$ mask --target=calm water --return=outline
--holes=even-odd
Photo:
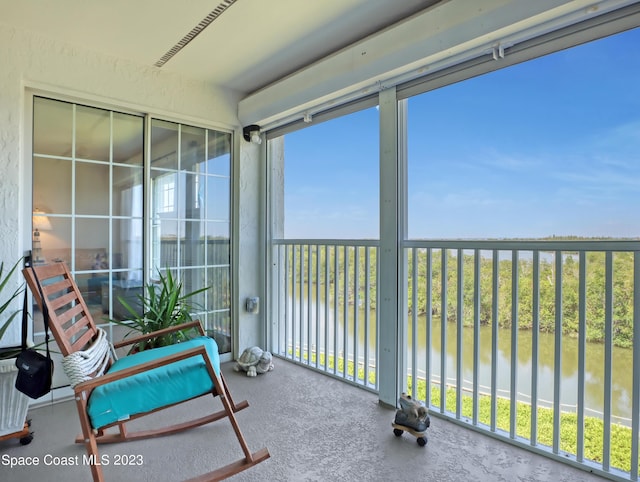
[[[612,379],[611,404],[614,421],[630,425],[631,413],[632,375],[630,368],[632,364],[632,350],[614,347],[612,359]],[[587,342],[585,366],[585,416],[600,416],[604,406],[604,344]],[[578,342],[575,337],[562,336],[560,401],[563,411],[575,411],[578,398]],[[551,406],[554,400],[555,338],[553,334],[540,333],[538,337],[539,351],[537,370],[538,381],[537,386],[539,406]],[[531,394],[532,364],[532,331],[522,331],[518,332],[517,390],[519,400],[529,402]],[[502,329],[498,331],[497,370],[497,388],[499,396],[508,396],[511,382],[511,330]],[[481,392],[489,393],[491,385],[491,327],[481,327],[478,377]],[[463,387],[471,389],[473,377],[473,328],[462,328],[462,369]],[[446,376],[450,383],[456,383],[457,332],[455,324],[447,324]],[[441,338],[440,321],[432,325],[431,375],[438,381],[441,371]],[[419,348],[419,360],[425,360],[426,354],[424,321],[418,330]]]
[[[334,338],[333,328],[329,329],[328,343],[325,344],[323,320],[328,316],[330,327],[333,326],[334,312],[331,308],[325,313],[324,302],[317,307],[314,300],[309,311],[306,301],[302,308],[297,303],[295,309],[297,319],[302,311],[304,319],[310,318],[303,331],[303,344],[319,345],[320,352],[343,353],[344,313],[342,309],[338,310],[338,328]],[[632,373],[632,350],[614,347],[612,359],[612,384],[611,399],[613,422],[629,425],[631,417]],[[604,345],[599,343],[587,343],[585,369],[585,416],[601,416],[604,405]],[[563,336],[561,354],[561,377],[560,400],[563,411],[575,412],[577,403],[578,371],[578,341],[575,337]],[[537,373],[538,406],[551,407],[553,403],[555,338],[553,334],[539,333],[539,351]],[[517,391],[519,400],[530,403],[532,371],[532,331],[518,331]],[[511,378],[511,330],[501,328],[498,332],[497,369],[497,388],[499,396],[509,397]],[[480,391],[489,394],[491,389],[491,366],[492,358],[491,327],[480,328],[480,350],[478,371]],[[463,388],[471,390],[473,378],[473,328],[462,329],[462,370]],[[447,325],[446,376],[449,384],[456,385],[457,341],[457,326],[451,322]],[[439,382],[441,374],[441,332],[440,319],[432,322],[430,370],[432,382]],[[417,364],[418,376],[425,377],[427,349],[425,317],[420,317],[418,325]],[[364,354],[365,336],[364,325],[365,321],[364,310],[360,309],[358,316],[358,356],[361,361]],[[352,358],[355,344],[353,333],[354,319],[353,307],[349,307],[348,320],[347,350]],[[369,348],[371,363],[375,352],[375,311],[370,312]],[[321,321],[319,341],[315,339],[317,312]],[[410,349],[408,359],[412,361],[412,354]],[[297,332],[296,343],[301,335]],[[312,334],[307,340],[307,331]],[[337,338],[337,346],[332,346]],[[412,337],[409,333],[409,346]]]

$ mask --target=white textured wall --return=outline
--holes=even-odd
[[[127,61],[84,50],[79,47],[57,43],[34,34],[0,25],[0,260],[12,265],[30,246],[31,184],[30,151],[25,139],[25,100],[27,87],[44,94],[48,92],[71,96],[89,103],[103,102],[114,107],[128,108],[189,122],[199,123],[213,127],[237,128],[237,93],[219,90],[207,84],[167,73],[154,67],[137,65]],[[253,237],[256,202],[249,199],[243,204],[243,215],[251,218],[242,237]],[[253,184],[260,175],[251,171],[258,163],[248,162],[243,172]],[[246,269],[243,261],[243,272],[255,271],[258,260],[250,256],[248,262],[252,264]],[[252,185],[249,190],[241,190],[251,196],[257,196]],[[250,151],[242,154],[244,159],[258,153]],[[19,326],[13,328],[13,335],[19,337]],[[22,279],[15,278],[16,285]],[[5,338],[3,345],[10,341]]]
[[[237,278],[236,293],[238,320],[238,329],[236,333],[234,349],[239,353],[246,348],[257,345],[264,348],[266,340],[264,328],[266,316],[265,264],[264,195],[265,176],[264,151],[265,144],[257,145],[240,140],[239,159],[235,172],[237,181],[236,199],[238,210],[235,229],[235,242],[234,246],[239,254],[236,269]],[[249,313],[244,309],[246,297],[260,297],[259,314]]]

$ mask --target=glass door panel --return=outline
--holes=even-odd
[[[144,119],[138,116],[49,99],[35,97],[33,109],[34,122],[33,145],[33,192],[34,226],[46,225],[33,240],[34,263],[63,263],[68,265],[97,323],[103,323],[104,316],[122,319],[125,315],[113,301],[122,280],[135,280],[137,293],[141,293],[142,283],[143,238],[143,151]],[[41,316],[35,316],[35,332],[41,330]]]
[[[180,278],[187,291],[211,287],[192,300],[197,306],[196,316],[218,341],[223,353],[230,351],[231,324],[230,307],[230,252],[231,134],[156,119],[151,122],[149,163],[151,184],[150,234],[151,266],[144,266],[144,158],[145,134],[144,117],[40,97],[33,97],[33,192],[34,220],[33,254],[38,263],[67,263],[96,321],[101,324],[105,319],[127,319],[129,315],[120,300],[134,301],[142,293],[145,268],[152,280],[167,269]],[[43,333],[42,315],[36,312],[34,320],[36,338]]]
[[[229,256],[230,208],[230,157],[231,135],[197,127],[152,120],[151,167],[152,216],[151,235],[152,256],[151,277],[157,277],[158,270],[163,273],[168,269],[180,277],[187,293],[205,287],[210,288],[191,300],[197,308],[195,315],[203,322],[210,335],[218,341],[222,353],[230,351],[231,324],[230,307],[230,260]]]

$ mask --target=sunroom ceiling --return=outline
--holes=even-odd
[[[58,0],[51,2],[36,0],[0,0],[0,22],[19,29],[34,31],[46,37],[152,67],[177,43],[212,12],[221,12],[211,23],[160,68],[237,91],[242,95],[251,93],[381,29],[426,8],[437,0],[192,0],[186,1],[164,0],[112,0],[105,2],[81,0]]]

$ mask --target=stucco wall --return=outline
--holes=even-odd
[[[211,127],[238,128],[237,111],[238,96],[235,92],[223,91],[205,83],[168,73],[152,66],[136,65],[130,62],[52,41],[30,32],[19,31],[0,24],[0,163],[0,260],[10,265],[30,249],[31,203],[31,164],[28,129],[27,90],[33,90],[42,94],[61,95],[91,104],[103,104],[116,108],[120,107]],[[260,175],[252,170],[250,161],[242,174],[252,183]],[[246,203],[245,215],[249,214],[256,202],[249,199]],[[12,338],[19,340],[19,323],[14,323]],[[250,151],[242,154],[242,157],[256,155]],[[253,236],[253,226],[246,236]],[[15,285],[22,279],[16,276]],[[4,338],[3,345],[11,340]]]
[[[240,150],[239,162],[236,166],[235,176],[238,181],[236,192],[238,211],[237,222],[234,230],[235,242],[234,246],[238,254],[236,274],[236,293],[238,321],[234,347],[237,353],[248,347],[256,345],[264,347],[265,339],[264,322],[266,314],[265,285],[265,276],[264,197],[264,176],[265,172],[264,153],[265,144],[257,145],[240,140]],[[245,298],[258,296],[261,301],[258,314],[247,312],[245,308]]]

